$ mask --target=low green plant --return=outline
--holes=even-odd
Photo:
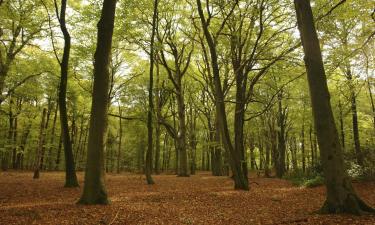
[[[312,187],[316,187],[324,184],[324,178],[321,172],[320,171],[315,169],[316,168],[312,168],[304,172],[301,170],[296,170],[288,172],[283,178],[291,182],[293,185],[298,186],[308,187],[308,188]]]
[[[310,188],[320,186],[324,184],[324,177],[323,177],[319,175],[318,175],[314,178],[306,180],[303,184],[304,187]]]

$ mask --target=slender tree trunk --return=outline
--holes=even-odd
[[[375,210],[367,205],[358,197],[353,188],[350,179],[345,170],[342,150],[331,107],[330,101],[330,97],[318,38],[314,23],[313,16],[309,0],[294,0],[296,10],[298,25],[300,32],[302,44],[305,55],[305,62],[312,106],[313,116],[319,144],[322,165],[324,173],[327,192],[326,200],[321,210],[324,213],[335,213],[346,212],[355,214],[359,214],[364,211],[375,212]]]
[[[43,147],[44,140],[45,134],[45,122],[46,118],[47,110],[48,109],[44,108],[42,113],[40,129],[39,133],[39,137],[37,150],[36,155],[36,160],[34,169],[34,173],[33,177],[34,179],[38,179],[40,176],[40,171],[41,155]]]
[[[313,137],[312,134],[313,136],[312,131],[312,124],[310,124],[309,134],[310,146],[311,162],[311,167],[314,167],[315,165],[315,157],[314,152],[315,154],[314,145]]]
[[[22,169],[22,162],[25,150],[25,149],[27,142],[31,129],[32,124],[32,120],[30,119],[22,135],[21,140],[20,146],[21,152],[20,151],[17,155],[16,166],[17,169]]]
[[[117,173],[119,174],[121,171],[121,156],[122,140],[123,133],[122,122],[122,112],[120,104],[118,107],[119,111],[119,116],[120,114],[119,121],[119,140],[118,144],[117,161]]]
[[[52,107],[53,107],[52,102],[50,97],[48,97],[48,105],[46,119],[45,128],[46,132],[44,133],[45,137],[43,137],[43,141],[44,141],[42,150],[41,155],[40,169],[43,170],[45,169],[45,154],[46,150],[45,146],[47,138],[46,137],[50,119]]]
[[[210,125],[209,125],[211,132],[210,132],[214,139],[210,140],[210,143],[215,143],[213,151],[213,155],[211,164],[216,166],[211,167],[213,168],[212,172],[214,176],[223,176],[222,154],[221,141],[220,133],[218,125],[218,119],[216,116],[215,121],[215,126],[213,127]]]
[[[57,116],[58,108],[58,104],[56,104],[55,108],[53,121],[51,134],[50,141],[50,145],[51,145],[48,150],[48,169],[51,170],[53,169],[52,163],[53,165],[52,155],[52,151],[54,148],[55,137],[56,127]]]
[[[93,93],[89,132],[88,143],[87,158],[84,188],[82,196],[78,203],[83,204],[108,204],[107,193],[104,182],[104,157],[108,119],[107,117],[108,111],[109,99],[108,95],[109,89],[109,68],[115,17],[116,0],[104,0],[100,19],[98,23],[97,46],[94,58],[94,78]]]
[[[148,119],[147,123],[148,135],[148,146],[146,154],[146,158],[145,171],[146,179],[148,184],[154,184],[154,182],[151,175],[152,174],[153,160],[153,124],[153,114],[154,108],[153,97],[153,93],[154,59],[155,59],[154,48],[155,34],[158,12],[157,8],[158,6],[158,0],[154,0],[154,4],[153,8],[154,8],[152,24],[152,31],[150,49],[150,61],[149,80],[148,107]]]
[[[78,169],[79,167],[78,163],[79,164],[81,148],[82,140],[84,136],[84,116],[82,115],[80,124],[79,129],[79,136],[78,140],[75,145],[75,160],[74,158],[76,168]],[[77,129],[78,131],[78,128]]]
[[[69,133],[68,118],[67,114],[66,101],[66,94],[68,78],[69,62],[71,44],[71,40],[70,35],[67,29],[65,19],[66,12],[67,0],[61,0],[61,5],[60,18],[59,20],[60,24],[60,28],[63,34],[64,38],[64,50],[63,55],[60,66],[61,68],[61,74],[59,88],[59,97],[60,121],[61,126],[62,140],[64,148],[65,158],[65,168],[66,172],[65,181],[65,187],[77,187],[79,186],[75,170],[75,166],[74,162],[72,145]]]
[[[375,104],[373,98],[373,97],[371,89],[371,85],[370,80],[367,76],[367,83],[369,95],[370,100],[371,104],[371,108],[373,115],[373,127],[375,133]]]
[[[196,116],[194,112],[193,114],[193,104],[190,104],[189,111],[189,133],[190,141],[189,139],[190,149],[190,171],[193,176],[195,174],[196,166],[196,148],[197,144],[196,131]]]
[[[297,141],[296,137],[293,136],[290,141],[291,141],[290,146],[291,153],[292,163],[293,170],[297,170],[298,168],[297,149],[298,151],[297,145]]]
[[[263,142],[260,135],[260,132],[258,132],[258,140],[259,156],[259,169],[262,170],[264,169],[264,149]]]
[[[87,125],[85,129],[85,134],[81,149],[81,155],[80,153],[81,157],[78,160],[78,164],[77,166],[78,170],[83,170],[81,169],[85,167],[85,165],[82,165],[81,161],[82,162],[84,162],[85,153],[85,149],[87,149],[87,142],[89,130],[88,125]]]
[[[270,137],[271,137],[270,131],[267,131],[268,135],[266,136],[268,140],[267,140],[265,144],[266,146],[266,153],[264,169],[265,171],[265,177],[269,177],[271,176],[271,172],[269,168],[270,164],[270,160],[271,156],[270,158],[271,148],[271,141],[272,141]]]
[[[345,138],[344,125],[343,110],[342,105],[340,99],[339,101],[339,117],[340,127],[341,139],[341,143],[343,151],[345,151]]]
[[[286,118],[284,110],[282,103],[282,93],[278,94],[278,125],[279,129],[278,134],[278,159],[278,164],[276,172],[277,177],[281,178],[284,174],[286,170],[285,165],[286,146],[285,129],[285,122]]]
[[[161,132],[161,128],[160,123],[156,123],[155,126],[155,161],[154,168],[155,174],[159,174],[160,172],[160,148]],[[155,90],[156,94],[156,114],[157,120],[158,122],[161,116],[161,112],[162,108],[160,100],[160,73],[159,66],[156,62],[156,86]],[[163,152],[163,162],[164,160],[164,153],[166,152]],[[164,168],[163,165],[162,168]]]
[[[305,128],[304,117],[303,119],[301,133],[301,146],[302,162],[302,169],[304,173],[306,170],[306,161],[305,144]]]
[[[12,164],[13,169],[17,169],[17,144],[18,130],[17,132],[18,126],[18,117],[15,117],[14,121],[13,130],[13,135],[12,139],[13,137],[12,143],[13,147]]]
[[[249,141],[250,153],[250,166],[251,170],[255,170],[255,147],[254,138],[250,135]]]
[[[359,133],[358,121],[357,106],[357,102],[356,95],[353,83],[353,78],[351,68],[351,67],[348,62],[346,68],[346,76],[349,83],[350,91],[351,106],[352,118],[353,134],[354,144],[357,162],[358,164],[359,165],[363,167],[363,160],[364,162],[363,156],[361,150],[360,140]]]
[[[57,155],[55,163],[55,170],[59,170],[59,167],[61,159],[62,142],[62,132],[60,135],[58,148],[57,151]]]
[[[9,167],[9,162],[11,155],[10,155],[12,150],[14,149],[12,147],[13,143],[13,139],[14,121],[15,117],[12,110],[13,102],[14,102],[11,95],[10,97],[9,104],[9,110],[8,117],[9,127],[7,137],[7,143],[9,147],[6,147],[2,159],[2,169],[3,171],[7,171]]]

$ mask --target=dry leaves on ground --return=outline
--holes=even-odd
[[[107,174],[106,183],[111,202],[108,206],[84,206],[75,204],[81,193],[82,187],[73,189],[63,188],[64,173],[60,172],[42,173],[40,180],[33,180],[30,172],[6,172],[0,174],[0,224],[125,224],[251,224],[361,224],[375,224],[375,215],[356,216],[346,215],[318,215],[314,213],[321,206],[324,199],[324,187],[312,188],[301,188],[293,186],[288,181],[271,178],[252,178],[257,184],[252,184],[250,191],[233,191],[233,181],[227,177],[214,177],[207,173],[202,173],[187,178],[170,175],[162,175],[154,176],[155,185],[147,186],[142,176],[131,174]],[[375,182],[354,184],[359,193],[370,205],[375,206]],[[82,181],[83,173],[78,173],[80,184],[83,185]]]

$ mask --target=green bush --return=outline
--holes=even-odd
[[[286,174],[285,174],[283,178],[291,182],[293,185],[300,186],[309,187],[307,188],[319,186],[324,184],[324,179],[323,175],[319,172],[317,172],[314,167],[314,169],[307,170],[305,173],[301,170],[299,170],[291,171]]]
[[[306,188],[310,188],[320,186],[324,184],[324,178],[321,176],[319,175],[315,177],[316,178],[306,180],[303,184],[303,186],[308,187]]]

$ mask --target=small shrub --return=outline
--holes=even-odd
[[[317,168],[311,168],[305,172],[301,170],[297,170],[288,172],[283,178],[289,181],[294,185],[296,186],[313,187],[319,186],[323,184],[324,184],[324,179],[323,175],[318,171],[321,171]]]
[[[316,178],[306,180],[303,184],[303,186],[308,187],[306,188],[310,188],[320,186],[324,184],[324,178],[321,176],[319,175],[315,177]]]

